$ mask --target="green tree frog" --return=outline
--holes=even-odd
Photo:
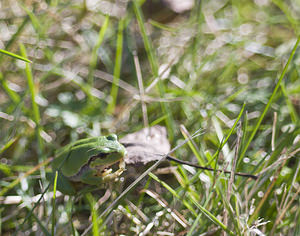
[[[60,175],[62,175],[72,181],[81,182],[92,185],[98,185],[115,179],[121,175],[125,169],[124,157],[126,154],[126,150],[124,146],[118,142],[117,136],[114,134],[109,134],[111,135],[83,139],[73,142],[58,150],[55,155],[55,158],[52,164],[54,170],[59,170]],[[115,171],[110,167],[116,163],[119,162],[119,168]]]

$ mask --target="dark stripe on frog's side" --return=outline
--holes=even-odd
[[[100,153],[89,158],[88,163],[84,164],[76,174],[72,176],[69,176],[68,179],[72,180],[70,181],[81,182],[82,180],[81,178],[84,173],[90,170],[95,169],[90,167],[90,164],[97,159],[103,159],[107,157],[107,156],[118,152],[113,152],[111,153]],[[107,165],[102,165],[106,167],[107,167],[111,166],[120,160],[117,160],[117,161],[110,163]]]

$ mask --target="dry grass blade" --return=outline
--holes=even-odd
[[[135,52],[134,50],[133,54],[134,58],[134,62],[137,76],[138,83],[140,95],[141,102],[142,108],[143,117],[144,125],[145,127],[149,127],[149,124],[147,112],[147,106],[146,106],[144,98],[145,94],[143,83],[142,75],[139,61],[136,50]]]
[[[235,148],[235,154],[233,160],[230,176],[230,178],[228,182],[228,185],[226,199],[230,207],[230,203],[232,188],[234,181],[235,171],[239,153],[241,139],[242,137],[241,127],[241,123],[240,121],[237,127],[237,142]],[[225,206],[224,210],[224,214],[223,219],[224,225],[228,227],[228,210]],[[223,232],[223,235],[226,235],[226,232]]]
[[[53,157],[49,157],[49,158],[37,165],[33,168],[25,173],[25,174],[15,180],[7,186],[0,191],[0,196],[2,196],[8,191],[14,187],[18,184],[25,178],[26,178],[44,166],[45,166],[50,163],[53,159]]]
[[[283,167],[287,161],[288,160],[284,160],[281,165],[277,168],[276,172],[273,177],[272,181],[265,193],[263,197],[260,201],[258,205],[256,206],[255,210],[248,221],[249,226],[257,216],[258,213],[270,194],[272,193],[272,190],[275,185],[281,171]]]
[[[189,225],[189,224],[185,218],[184,217],[184,216],[179,213],[176,209],[172,209],[169,205],[167,201],[159,196],[158,194],[150,190],[143,190],[141,191],[147,193],[150,197],[154,198],[167,212],[180,224],[181,224],[183,228],[187,228]]]
[[[296,192],[292,198],[290,200],[285,207],[285,208],[282,209],[280,213],[276,219],[276,221],[275,221],[271,232],[270,235],[274,235],[276,228],[280,222],[284,217],[287,211],[298,196],[300,192],[300,188],[299,186]]]
[[[299,148],[295,150],[290,153],[286,156],[286,154],[285,154],[276,161],[262,170],[263,171],[260,171],[259,175],[262,175],[268,171],[272,169],[273,169],[279,165],[284,161],[284,162],[293,157],[299,152],[300,152],[300,148]]]

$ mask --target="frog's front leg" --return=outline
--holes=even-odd
[[[98,168],[86,168],[81,177],[81,182],[88,184],[96,185],[100,185],[103,183],[110,182],[108,181],[113,181],[116,179],[124,172],[125,168],[125,162],[122,158],[119,162],[119,166],[118,170],[117,170],[112,173],[112,169],[108,169],[107,171],[105,166],[102,166]]]
[[[119,169],[112,173],[110,172],[113,170],[106,171],[103,175],[102,173],[102,178],[103,182],[107,182],[118,178],[125,170],[125,163],[124,159],[121,159],[119,162]]]

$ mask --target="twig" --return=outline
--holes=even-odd
[[[188,165],[199,169],[211,171],[215,171],[221,173],[231,174],[231,171],[229,171],[207,167],[202,166],[178,159],[168,155],[166,158],[167,160],[174,161],[180,164]],[[257,175],[247,174],[249,173],[238,172],[234,172],[234,174],[239,176],[251,178],[256,180],[258,177]]]

